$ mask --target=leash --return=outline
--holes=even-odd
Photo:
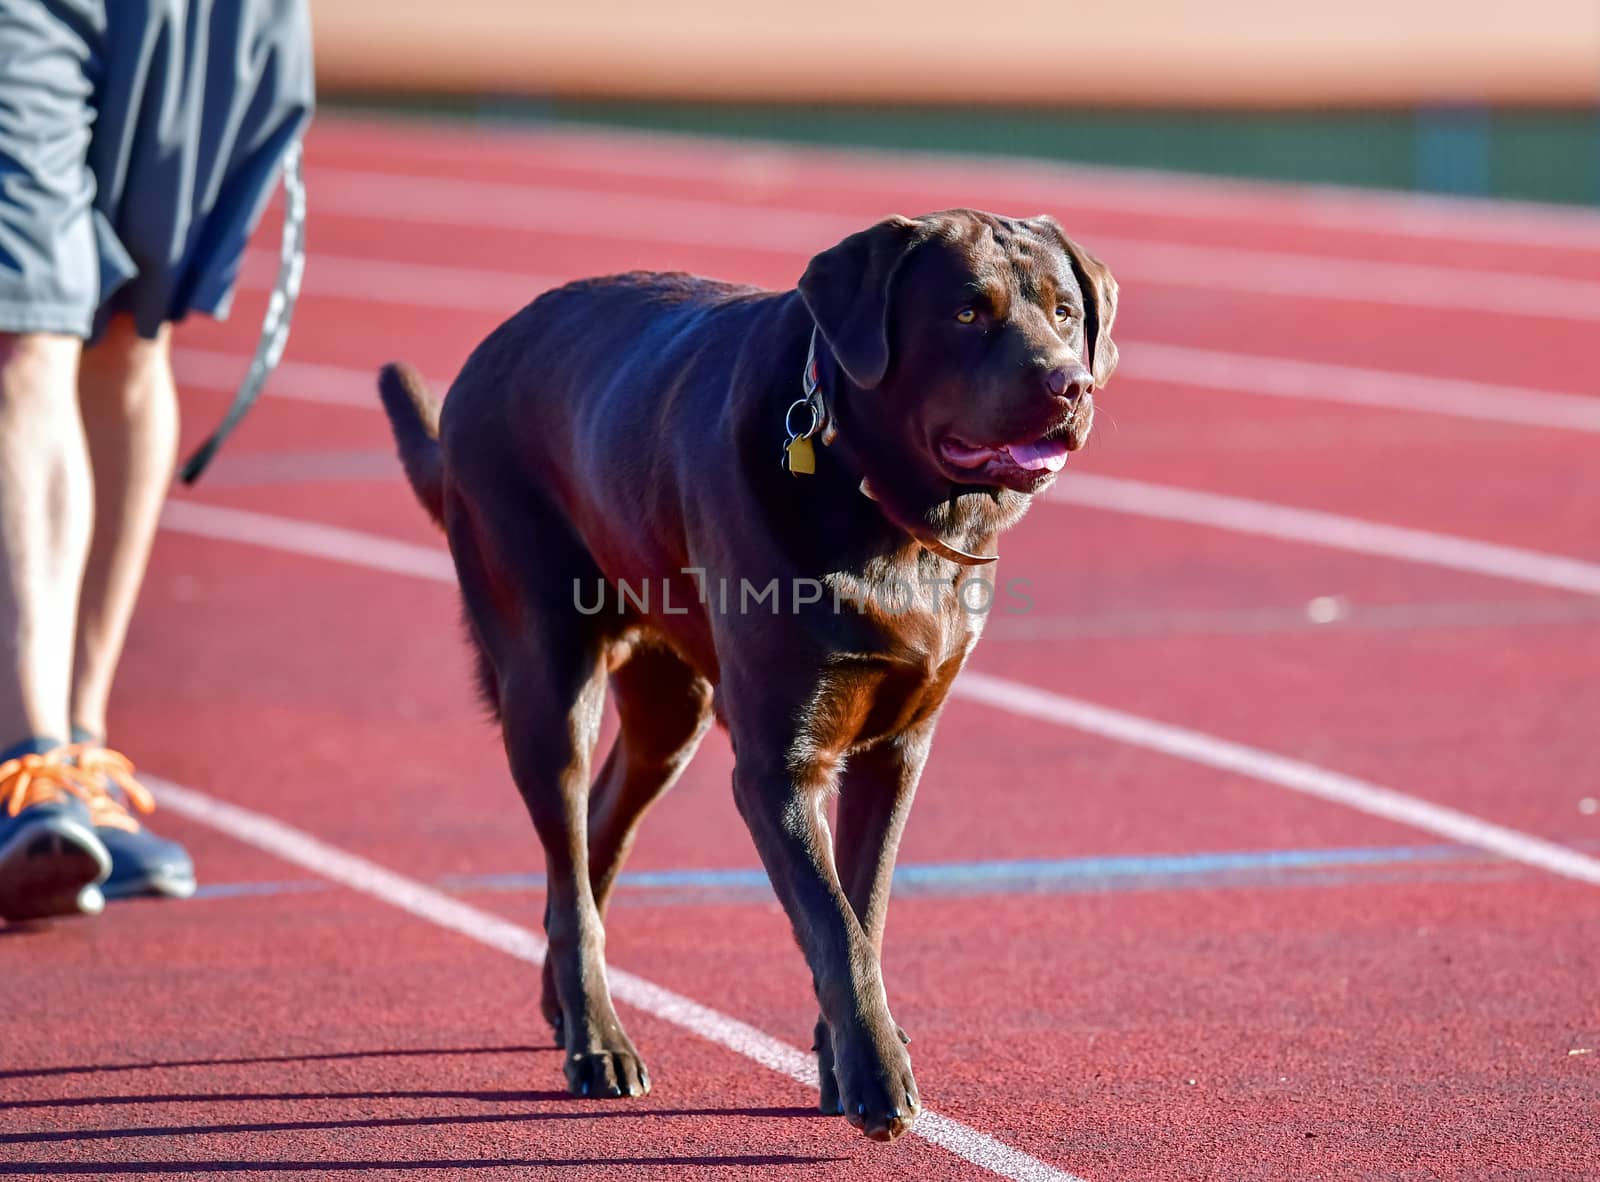
[[[286,150],[281,168],[285,205],[278,274],[267,306],[257,347],[246,375],[220,424],[182,467],[180,477],[184,483],[192,486],[214,457],[218,449],[259,397],[266,381],[283,354],[304,271],[306,198],[301,169],[301,143],[297,140]]]
[[[820,434],[825,447],[837,437],[837,427],[828,414],[822,393],[816,353],[819,329],[814,325],[802,378],[803,397],[790,404],[785,416],[782,464],[792,476],[812,475],[816,472],[815,450],[812,440]],[[946,543],[931,530],[921,531],[897,522],[921,546],[940,557],[964,566],[985,565],[997,561],[998,555],[987,556],[971,554]],[[879,501],[864,477],[858,489],[868,500]],[[810,415],[804,431],[795,428],[796,411]]]

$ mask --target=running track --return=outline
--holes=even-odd
[[[160,784],[159,828],[190,844],[206,887],[193,902],[118,904],[102,919],[0,932],[0,1174],[40,1177],[660,1178],[1509,1179],[1600,1179],[1600,556],[1600,216],[1048,168],[560,132],[482,133],[324,117],[308,143],[312,257],[285,368],[210,474],[169,511],[115,701],[114,736]],[[536,843],[471,693],[447,563],[391,460],[369,375],[395,355],[446,381],[481,335],[546,282],[624,267],[684,268],[787,287],[811,252],[877,216],[958,204],[1055,214],[1123,279],[1123,358],[1092,445],[1005,544],[1002,577],[1029,580],[1032,611],[995,617],[944,723],[905,846],[885,970],[932,1118],[886,1149],[810,1112],[807,976],[731,804],[727,742],[716,736],[648,823],[610,925],[618,998],[656,1081],[650,1098],[602,1105],[568,1099],[535,1004],[541,901]],[[270,231],[249,261],[234,322],[190,327],[179,342],[189,441],[209,430],[245,362],[273,264]]]

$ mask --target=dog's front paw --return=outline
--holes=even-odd
[[[820,1087],[818,1109],[824,1115],[843,1115],[845,1111],[835,1071],[834,1054],[831,1034],[825,1019],[819,1019],[815,1027],[812,1048],[818,1056],[818,1071]],[[902,1045],[908,1045],[911,1040],[903,1028],[897,1025],[894,1030]],[[911,1088],[913,1096],[916,1089]]]
[[[920,1102],[902,1032],[891,1024],[888,1038],[876,1038],[864,1031],[849,1039],[835,1039],[831,1056],[821,1050],[823,1031],[819,1023],[819,1070],[830,1057],[832,1070],[822,1074],[821,1109],[842,1113],[850,1123],[874,1141],[888,1142],[909,1131],[920,1109]]]
[[[636,1051],[630,1048],[569,1052],[563,1066],[571,1095],[592,1098],[613,1098],[625,1096],[642,1096],[649,1093],[651,1086],[648,1071]]]

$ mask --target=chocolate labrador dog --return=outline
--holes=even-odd
[[[878,962],[896,850],[944,698],[978,637],[994,590],[993,545],[1089,436],[1095,390],[1113,373],[1116,282],[1048,216],[1021,220],[956,210],[879,222],[813,257],[794,291],[769,292],[676,273],[634,273],[575,282],[542,295],[493,332],[470,356],[440,410],[412,369],[388,365],[378,383],[407,475],[424,508],[448,534],[485,695],[500,721],[511,770],[545,851],[548,873],[543,1011],[564,1047],[569,1090],[587,1096],[643,1095],[651,1086],[644,1064],[614,1010],[605,975],[603,913],[643,812],[675,782],[714,717],[730,731],[735,799],[814,976],[822,1105],[878,1141],[904,1133],[920,1108],[905,1040],[889,1009]],[[609,682],[621,732],[591,784],[591,761]]]

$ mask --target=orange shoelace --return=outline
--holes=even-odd
[[[149,813],[154,807],[153,795],[133,777],[133,764],[118,752],[89,743],[61,746],[43,754],[29,754],[0,763],[0,799],[4,799],[8,815],[14,816],[30,805],[58,800],[69,794],[77,797],[87,805],[94,825],[136,832],[141,828],[124,803],[111,790],[115,786],[140,813]]]

